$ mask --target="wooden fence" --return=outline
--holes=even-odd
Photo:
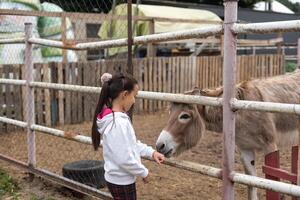
[[[196,86],[200,88],[213,88],[222,85],[222,74],[223,58],[220,56],[211,56],[207,57],[164,57],[137,59],[134,60],[134,75],[137,79],[141,90],[175,93],[181,93]],[[93,112],[97,102],[98,95],[74,92],[60,91],[45,89],[35,89],[35,103],[36,123],[50,126],[60,124],[78,123],[92,120]],[[107,61],[78,63],[69,63],[65,65],[58,63],[35,64],[34,77],[35,81],[49,82],[91,86],[100,86],[100,76],[105,72],[122,72],[126,65],[126,60],[111,60]],[[282,74],[284,73],[284,59],[283,55],[256,55],[254,56],[239,56],[237,61],[238,65],[237,70],[237,81],[247,80],[251,78],[267,77]],[[27,108],[23,106],[22,97],[22,87],[18,86],[4,85],[0,85],[0,116],[6,116],[10,118],[22,120]],[[137,112],[154,111],[161,109],[167,105],[167,102],[138,99],[135,108]],[[0,77],[22,79],[24,65],[4,65],[0,67]],[[0,132],[5,132],[15,130],[13,126],[0,123]]]

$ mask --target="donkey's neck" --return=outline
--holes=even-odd
[[[205,123],[206,129],[211,131],[218,132],[222,132],[222,126],[223,128],[222,119],[222,109],[218,107],[206,106],[204,114],[202,117],[203,117]]]

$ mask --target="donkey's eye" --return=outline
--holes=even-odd
[[[180,119],[189,119],[190,117],[190,115],[186,114],[184,114],[180,116]]]

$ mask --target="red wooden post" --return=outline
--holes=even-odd
[[[298,153],[298,146],[293,146],[292,149],[292,159],[291,168],[291,172],[296,175],[297,175],[298,169],[297,169]],[[293,184],[297,184],[297,182],[292,182]]]
[[[292,155],[291,172],[296,175],[297,178],[298,170],[298,146],[293,146],[292,149]],[[294,181],[291,183],[297,185],[297,180],[295,181]],[[297,200],[297,198],[296,197],[292,197],[292,200]]]
[[[265,156],[265,165],[268,166],[276,168],[279,168],[280,166],[279,151],[275,151],[275,152],[270,153]],[[276,192],[268,190],[266,192],[266,199],[269,200],[280,200],[280,194]],[[266,178],[271,180],[280,181],[280,179],[274,176],[266,174]]]
[[[273,152],[265,156],[265,166],[263,166],[263,173],[267,174],[266,175],[266,178],[271,180],[280,181],[280,179],[289,181],[293,184],[297,185],[297,181],[298,163],[298,146],[293,146],[292,149],[291,170],[291,172],[284,170],[280,169],[280,164],[279,151]],[[279,193],[267,190],[266,193],[266,199],[269,200],[278,200],[280,199],[280,195]],[[297,200],[296,196],[291,198],[293,200]]]

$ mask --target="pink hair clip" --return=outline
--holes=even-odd
[[[106,81],[107,82],[112,79],[112,75],[109,73],[104,73],[101,77],[101,82],[103,85]]]

